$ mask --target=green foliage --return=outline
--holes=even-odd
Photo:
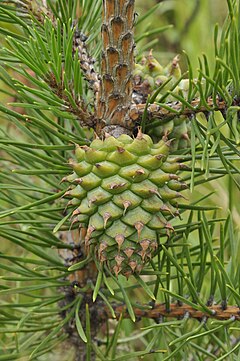
[[[213,312],[210,306],[216,304],[221,305],[223,309],[230,305],[240,306],[240,271],[239,266],[240,250],[239,181],[240,130],[239,119],[240,102],[239,41],[240,22],[238,1],[227,0],[229,13],[221,30],[216,25],[214,33],[214,55],[202,55],[197,70],[192,61],[193,55],[185,56],[190,87],[186,98],[174,92],[177,83],[163,95],[158,103],[162,108],[172,111],[172,115],[180,115],[187,109],[191,109],[191,147],[172,154],[172,158],[180,157],[187,167],[180,175],[190,188],[184,193],[186,200],[179,202],[179,218],[172,221],[174,229],[168,235],[159,235],[160,250],[138,277],[114,277],[106,268],[98,270],[98,279],[90,278],[81,286],[72,283],[76,270],[82,270],[91,265],[91,258],[79,258],[78,263],[71,264],[68,259],[75,255],[76,248],[73,242],[79,239],[78,226],[72,223],[71,213],[75,206],[66,207],[67,203],[63,197],[67,187],[60,181],[72,171],[69,159],[75,157],[75,145],[89,145],[94,132],[83,124],[88,114],[94,111],[93,95],[83,73],[77,51],[73,51],[73,41],[77,27],[88,36],[87,44],[89,53],[96,58],[96,66],[99,67],[100,53],[101,1],[46,1],[47,9],[42,1],[0,1],[0,27],[2,47],[0,51],[0,77],[3,100],[1,104],[0,157],[1,166],[0,181],[0,272],[1,276],[0,295],[0,360],[40,360],[75,359],[75,353],[85,350],[87,360],[92,360],[94,353],[97,360],[137,360],[141,358],[148,360],[239,360],[238,325],[234,317],[224,320],[212,320]],[[138,16],[136,36],[139,60],[157,41],[152,39],[168,28],[169,24],[149,30],[149,25],[165,2]],[[165,304],[170,315],[172,303],[185,304],[207,315],[199,320],[191,318],[187,312],[181,319],[159,317],[158,324],[149,318],[143,318],[137,323],[136,308],[147,314],[152,309],[153,301]],[[101,329],[95,320],[104,307],[114,320],[117,315],[115,304],[125,304],[129,319],[123,314],[118,322],[109,319]],[[176,112],[166,100],[169,94],[182,105]],[[146,129],[155,129],[163,120],[145,121]],[[171,11],[176,18],[179,10],[170,5]],[[192,106],[197,94],[198,104]],[[148,103],[155,103],[154,95]]]

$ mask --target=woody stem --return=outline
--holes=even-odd
[[[228,320],[232,318],[233,320],[240,321],[240,310],[238,306],[229,306],[224,310],[221,305],[216,305],[208,307],[209,313],[204,310],[199,310],[196,306],[196,309],[186,304],[181,305],[173,303],[174,304],[170,304],[170,309],[167,309],[165,304],[156,304],[154,308],[146,309],[138,308],[134,308],[134,312],[137,318],[149,318],[157,320],[162,317],[171,318],[182,318],[187,316],[191,318],[198,319],[203,319],[204,317],[219,320]],[[123,318],[128,318],[130,317],[126,308],[126,306],[118,305],[113,306],[117,320],[121,314]],[[98,315],[100,319],[105,319],[107,314],[108,319],[112,317],[111,313],[107,307],[105,307],[99,311]]]
[[[102,36],[103,46],[101,68],[101,76],[99,97],[96,117],[103,126],[118,126],[129,129],[131,128],[131,124],[129,114],[132,96],[132,74],[134,66],[134,47],[135,47],[133,35],[134,13],[134,6],[135,0],[103,0],[103,13]]]

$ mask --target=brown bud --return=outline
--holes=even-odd
[[[136,138],[141,140],[143,137],[143,135],[141,127],[139,127],[138,130],[137,137]]]
[[[75,209],[73,213],[72,212],[72,217],[75,216],[79,215],[81,213],[77,207],[76,211]]]
[[[79,221],[78,217],[76,217],[72,220],[71,224],[70,229],[72,228],[74,224],[79,222]]]
[[[145,171],[142,169],[137,169],[135,173],[137,175],[141,175],[145,174]]]
[[[120,153],[126,152],[124,151],[126,150],[122,147],[117,147],[117,151]]]
[[[107,258],[105,252],[104,252],[105,250],[108,246],[106,242],[104,241],[102,241],[99,246],[98,253],[98,257],[100,261],[101,262],[107,261],[106,260]]]
[[[141,222],[139,221],[135,223],[134,226],[138,233],[138,238],[139,238],[144,227],[144,224]]]
[[[163,204],[160,209],[162,211],[169,212],[174,218],[174,215],[172,211],[171,210],[167,205]]]
[[[150,188],[149,193],[157,195],[161,200],[162,198],[160,194],[157,189],[151,189]]]
[[[121,272],[122,268],[116,265],[113,267],[114,274],[115,272],[116,277],[118,277],[118,274]]]
[[[130,258],[134,252],[134,249],[130,247],[129,247],[125,249],[124,252],[128,258]]]
[[[123,273],[127,280],[128,280],[131,275],[132,275],[132,271],[128,270],[130,271],[126,271]]]
[[[127,210],[132,204],[131,202],[126,200],[126,201],[123,202],[124,210],[123,214],[124,216]]]
[[[152,251],[155,251],[156,250],[158,246],[157,241],[152,241],[150,244],[150,249],[151,247]]]
[[[126,184],[126,182],[121,182],[123,183],[115,183],[111,184],[110,189],[115,189],[124,187]]]
[[[85,244],[87,248],[89,246],[89,242],[92,234],[95,230],[95,227],[94,227],[90,225],[87,230],[87,232],[85,238]]]
[[[82,178],[78,178],[76,179],[75,179],[73,183],[80,184],[84,181],[83,180]]]
[[[117,264],[117,266],[119,266],[120,267],[125,258],[120,255],[116,255],[118,256],[115,256],[115,260]]]
[[[93,197],[95,198],[90,199],[88,203],[88,207],[90,208],[92,204],[96,202],[97,200],[97,198]]]
[[[86,145],[80,147],[86,152],[90,149],[92,149]]]
[[[148,248],[150,244],[150,240],[146,239],[145,239],[141,241],[140,244],[142,248],[143,251],[146,251]]]
[[[99,254],[99,259],[102,264],[104,262],[107,261],[107,254],[106,256],[105,252],[101,252],[100,256]]]
[[[187,133],[182,134],[182,137],[181,138],[185,139],[189,141],[190,141],[190,139]]]
[[[111,214],[108,212],[104,213],[103,219],[104,221],[104,228],[105,230],[108,221],[111,217]]]
[[[120,249],[125,239],[124,235],[121,234],[117,234],[115,237],[115,239],[118,245],[118,249],[120,252]]]
[[[98,249],[99,253],[99,254],[105,250],[108,246],[107,242],[103,241],[102,241],[99,246],[99,251]]]
[[[166,223],[165,226],[165,228],[169,229],[173,231],[174,231],[174,230],[173,226],[169,223]]]
[[[137,252],[137,253],[142,259],[144,261],[146,255],[146,251],[142,249],[141,251]]]
[[[139,274],[142,270],[143,268],[143,265],[142,264],[138,264],[136,268],[136,270]]]
[[[60,182],[60,184],[67,181],[67,176],[66,176],[62,178]]]
[[[134,272],[136,268],[137,264],[137,262],[135,260],[131,260],[129,263],[129,265],[132,270],[132,272]]]

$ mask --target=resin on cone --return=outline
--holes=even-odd
[[[169,214],[172,218],[178,214],[176,207],[177,199],[182,196],[178,191],[186,188],[185,184],[179,181],[176,171],[184,167],[181,163],[169,164],[168,158],[171,142],[164,138],[154,145],[150,136],[143,134],[140,129],[137,136],[134,140],[130,136],[123,134],[118,139],[106,135],[105,140],[96,139],[88,146],[77,146],[76,151],[77,162],[71,162],[74,173],[63,179],[73,184],[64,195],[72,198],[69,202],[69,206],[74,206],[73,215],[73,220],[83,227],[87,228],[85,239],[86,250],[93,253],[101,264],[106,263],[112,273],[116,275],[122,274],[128,277],[134,273],[140,273],[143,267],[149,260],[158,247],[158,233],[164,230],[168,232],[172,228],[166,218]],[[177,166],[168,168],[168,164]]]

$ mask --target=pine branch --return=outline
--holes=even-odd
[[[177,101],[159,105],[155,103],[148,105],[147,110],[147,114],[146,123],[150,122],[157,119],[162,121],[162,123],[174,118],[174,117],[184,115],[189,117],[193,115],[201,112],[205,113],[211,111],[219,111],[226,112],[229,107],[229,105],[223,100],[218,99],[214,100],[211,96],[206,100],[207,106],[202,104],[201,99],[196,99],[189,103],[190,107],[184,106],[181,102]],[[142,117],[146,110],[146,104],[132,104],[130,111],[130,117],[132,121],[132,125],[141,122]],[[239,100],[234,100],[233,105],[238,107],[240,103]]]
[[[214,319],[219,320],[228,320],[230,319],[240,321],[240,311],[239,307],[235,306],[229,306],[224,310],[221,305],[216,305],[208,307],[209,313],[194,308],[186,304],[178,305],[180,304],[171,303],[169,309],[167,309],[165,304],[156,304],[152,309],[148,310],[149,309],[144,310],[141,308],[133,308],[135,314],[137,318],[147,318],[157,320],[161,319],[161,317],[172,318],[181,318],[185,317],[192,318],[200,320],[206,318]],[[121,315],[124,318],[130,318],[129,314],[125,306],[121,305],[113,305],[113,309],[118,320]],[[106,314],[108,319],[112,319],[112,314],[106,306],[104,308],[99,310],[99,315],[100,319],[106,319]]]

